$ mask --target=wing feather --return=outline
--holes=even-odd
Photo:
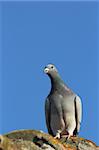
[[[73,134],[77,135],[75,134],[79,133],[80,129],[80,127],[82,119],[82,105],[81,100],[79,96],[76,96],[74,102],[75,100],[75,112],[76,124],[76,128],[74,132],[76,132]]]
[[[45,111],[46,123],[48,131],[49,134],[53,135],[53,132],[52,132],[50,124],[51,120],[51,105],[49,99],[47,98],[45,102]]]

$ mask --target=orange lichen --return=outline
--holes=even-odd
[[[60,139],[61,140],[56,139],[50,135],[39,131],[31,130],[19,130],[17,131],[11,132],[5,135],[1,136],[2,137],[3,137],[3,142],[0,143],[1,148],[3,148],[3,150],[22,150],[24,148],[26,150],[28,150],[28,146],[29,147],[34,150],[42,150],[43,148],[42,149],[43,143],[45,147],[47,146],[52,148],[50,149],[61,150],[75,150],[83,148],[83,150],[87,150],[89,148],[94,148],[98,150],[99,150],[99,147],[95,145],[92,141],[84,139],[85,138],[77,137],[72,137],[69,139],[64,138],[64,137]],[[2,138],[1,139],[2,142]]]

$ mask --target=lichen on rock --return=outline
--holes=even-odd
[[[62,138],[59,140],[55,139],[55,138],[48,134],[46,134],[40,131],[32,130],[16,130],[18,131],[14,131],[7,134],[3,135],[0,136],[0,150],[99,150],[99,147],[98,147],[92,142],[83,138],[77,137],[71,137],[70,139]]]

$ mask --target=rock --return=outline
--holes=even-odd
[[[66,147],[73,149],[74,148],[76,150],[98,150],[99,148],[99,147],[95,145],[96,144],[92,142],[83,138],[79,137],[71,137],[70,139],[66,140],[66,138],[63,138],[59,141],[61,141],[61,144],[62,142],[65,146]]]
[[[98,147],[92,142],[83,138],[77,137],[72,137],[69,139],[67,141],[65,137],[60,139],[61,140],[54,139],[51,135],[43,133],[43,132],[32,130],[16,130],[18,131],[14,131],[7,134],[3,135],[0,136],[0,150],[99,150],[99,147]]]

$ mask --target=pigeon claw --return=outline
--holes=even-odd
[[[57,139],[60,139],[61,137],[60,133],[57,133],[55,137],[53,138]]]
[[[68,135],[62,135],[62,137],[68,139],[66,140],[70,139],[71,135],[70,134]]]

